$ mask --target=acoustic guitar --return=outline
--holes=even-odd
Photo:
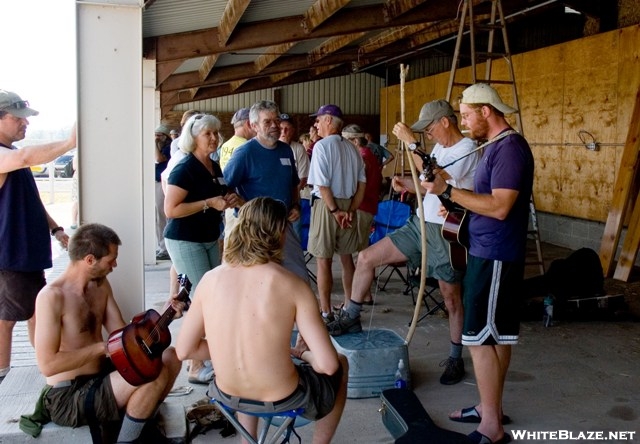
[[[469,242],[468,231],[468,223],[467,210],[451,201],[440,196],[438,196],[442,204],[447,211],[441,231],[442,236],[449,244],[449,257],[452,268],[457,271],[465,271],[466,269]],[[423,163],[423,175],[426,181],[432,182],[435,178],[434,170],[441,168],[437,163],[436,158],[425,152],[415,148],[412,152],[420,157]]]
[[[168,327],[176,313],[171,304],[162,315],[152,309],[134,316],[130,324],[111,333],[107,342],[107,348],[110,358],[117,370],[128,383],[134,386],[138,386],[156,380],[162,368],[162,353],[171,344],[171,335]],[[177,299],[188,306],[190,302],[189,296],[191,285],[186,275],[180,275],[180,289]]]

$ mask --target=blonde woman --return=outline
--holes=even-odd
[[[220,259],[218,240],[220,233],[221,213],[227,208],[239,206],[241,202],[235,193],[228,193],[220,166],[210,158],[217,151],[220,141],[220,131],[221,123],[216,116],[205,114],[198,114],[191,117],[184,126],[179,143],[180,149],[188,154],[171,171],[166,189],[164,208],[169,221],[164,233],[167,249],[178,274],[186,274],[195,289],[204,273],[219,265]],[[189,382],[208,384],[213,376],[213,369],[200,361],[192,361],[189,370]]]

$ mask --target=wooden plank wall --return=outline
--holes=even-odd
[[[606,221],[611,201],[616,173],[619,167],[636,94],[640,83],[640,25],[629,27],[514,56],[513,60],[525,136],[531,145],[536,161],[534,193],[538,210],[551,213],[602,222]],[[449,72],[409,82],[405,85],[407,123],[412,124],[416,119],[423,103],[445,96]],[[390,131],[399,119],[399,86],[391,86],[383,89],[380,95],[381,134],[388,134],[390,148],[397,147],[397,141]],[[600,151],[590,151],[583,146],[578,134],[581,129],[593,134],[600,145]],[[502,62],[494,63],[492,78],[506,78],[506,68]],[[510,103],[510,86],[496,87],[505,102]],[[458,79],[471,73],[461,69]],[[483,65],[478,65],[478,73],[483,73]],[[385,171],[388,177],[393,171]],[[454,91],[453,98],[460,94]]]

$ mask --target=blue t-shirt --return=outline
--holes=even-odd
[[[5,182],[0,189],[0,270],[6,270],[22,272],[33,272],[45,270],[52,267],[51,250],[51,240],[46,210],[40,198],[36,183],[29,168],[23,168],[7,173]]]
[[[279,141],[273,149],[267,148],[262,145],[254,138],[234,150],[232,155],[224,170],[224,177],[230,189],[236,189],[239,195],[247,201],[256,197],[270,197],[283,201],[289,209],[292,202],[292,195],[299,182],[293,152],[289,145]]]
[[[169,175],[168,183],[179,187],[187,191],[187,195],[184,200],[185,203],[200,201],[217,196],[225,195],[227,190],[221,170],[218,164],[212,161],[214,175],[212,176],[207,168],[193,155],[189,154],[176,165]],[[219,238],[220,232],[221,212],[213,208],[209,208],[206,212],[202,211],[183,217],[169,219],[164,231],[164,237],[170,239],[202,243],[215,241]]]
[[[469,253],[474,256],[486,259],[514,262],[523,262],[525,257],[528,225],[529,204],[532,191],[534,172],[534,161],[532,153],[528,144],[524,138],[518,134],[512,134],[486,147],[484,154],[477,167],[474,182],[474,192],[482,194],[491,194],[492,190],[497,188],[517,190],[519,193],[515,203],[505,220],[499,220],[495,218],[471,213],[469,223],[470,245]]]

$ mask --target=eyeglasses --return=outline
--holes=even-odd
[[[424,130],[425,135],[430,136],[432,136],[432,133],[436,126],[440,123],[441,119],[436,120],[438,121],[432,123],[429,127]]]
[[[20,100],[22,101],[17,101],[12,103],[9,105],[3,107],[0,109],[14,109],[18,110],[27,108],[29,107],[29,103],[28,101],[24,101]]]

